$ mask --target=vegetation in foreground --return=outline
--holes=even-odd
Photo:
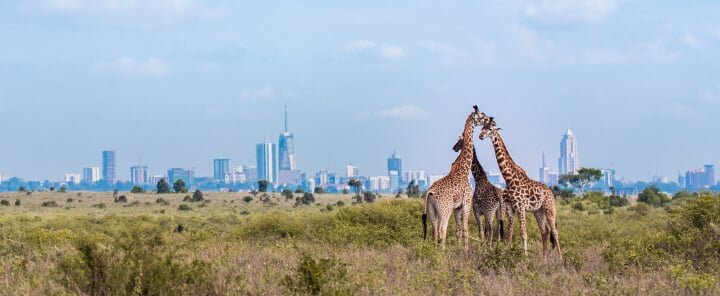
[[[647,191],[642,202],[633,203],[619,197],[607,197],[591,192],[581,199],[569,198],[558,201],[560,239],[564,252],[564,261],[553,255],[543,263],[537,228],[531,219],[529,225],[531,255],[525,258],[517,242],[496,244],[491,248],[476,242],[468,254],[457,248],[453,237],[444,251],[423,240],[419,217],[422,212],[422,200],[388,196],[356,199],[352,195],[260,194],[254,196],[243,193],[151,194],[133,193],[114,198],[106,193],[64,193],[0,194],[0,285],[4,295],[55,295],[59,294],[118,295],[142,294],[157,295],[211,295],[326,294],[343,295],[390,294],[394,295],[481,294],[591,294],[606,295],[629,294],[719,294],[720,268],[720,195],[679,193],[668,201]]]

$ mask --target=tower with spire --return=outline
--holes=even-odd
[[[297,167],[294,145],[294,135],[289,130],[287,105],[284,108],[284,132],[280,134],[278,142],[278,179],[280,184],[295,185],[299,184],[300,180],[300,172]]]
[[[558,160],[558,170],[560,175],[574,174],[578,171],[580,167],[578,155],[578,146],[577,141],[573,132],[568,128],[566,132],[563,136],[561,140],[560,147],[560,156]]]

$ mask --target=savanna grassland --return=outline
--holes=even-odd
[[[463,251],[452,236],[444,250],[422,240],[421,219],[423,200],[386,195],[370,203],[354,204],[352,195],[315,194],[313,204],[295,206],[298,195],[287,199],[279,194],[205,193],[202,201],[187,201],[192,194],[119,194],[127,196],[127,202],[114,202],[112,193],[72,192],[0,193],[0,289],[3,295],[270,295],[303,294],[344,295],[458,295],[479,294],[494,295],[517,294],[547,295],[627,295],[720,294],[720,197],[708,194],[682,196],[656,207],[634,202],[626,205],[596,194],[584,199],[558,200],[558,225],[564,260],[553,253],[547,262],[543,262],[537,225],[532,216],[528,222],[530,254],[523,257],[517,228],[513,244],[495,243],[492,249],[473,240],[469,254]],[[477,227],[472,223],[471,236],[478,237]]]

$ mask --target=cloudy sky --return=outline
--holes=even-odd
[[[341,172],[346,163],[355,163],[364,175],[385,173],[385,159],[395,148],[404,159],[404,169],[424,169],[436,173],[446,172],[455,156],[451,149],[473,104],[495,117],[514,158],[535,176],[544,151],[552,168],[556,168],[560,137],[569,127],[577,134],[582,166],[615,167],[619,175],[642,180],[656,174],[669,176],[708,163],[720,163],[718,133],[720,105],[720,5],[715,1],[588,0],[490,1],[431,1],[417,0],[371,1],[63,0],[8,0],[0,2],[0,124],[3,136],[0,146],[0,172],[29,179],[61,179],[64,173],[79,172],[83,166],[100,165],[100,149],[118,149],[119,177],[129,178],[129,166],[141,160],[156,174],[170,167],[195,167],[199,175],[210,175],[213,157],[230,157],[233,165],[254,163],[254,144],[266,137],[274,141],[282,130],[282,106],[288,104],[291,131],[295,133],[299,167],[312,172],[325,167]],[[475,139],[481,159],[491,171],[497,170],[490,144]]]

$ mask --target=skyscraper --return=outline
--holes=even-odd
[[[221,158],[217,159],[214,159],[213,164],[213,177],[214,181],[220,182],[224,182],[226,178],[230,173],[230,166],[229,159],[227,158]]]
[[[130,180],[133,185],[145,185],[149,183],[148,167],[147,166],[135,165],[137,166],[132,166],[130,169]]]
[[[85,182],[90,183],[98,182],[101,178],[100,167],[85,167],[87,168],[83,168],[82,180]]]
[[[712,164],[706,164],[705,166],[704,164],[705,172],[705,176],[706,178],[705,185],[711,187],[715,185],[715,180],[714,165]]]
[[[117,180],[116,175],[116,150],[106,150],[102,152],[102,179],[105,183],[110,184],[115,184]]]
[[[285,106],[284,131],[279,137],[278,145],[279,147],[279,160],[278,158],[279,166],[279,170],[283,171],[286,170],[296,170],[297,168],[295,156],[294,141],[294,135],[288,131],[288,121],[287,106]]]
[[[403,173],[402,168],[402,159],[398,157],[396,151],[394,150],[393,152],[387,160],[388,176],[391,176],[391,171],[395,171],[398,177],[398,183],[402,183],[403,182],[402,177]]]
[[[543,152],[542,155],[542,165],[539,169],[539,171],[538,180],[543,183],[549,186],[551,186],[555,185],[556,181],[558,181],[553,178],[554,173],[546,164],[545,154]]]
[[[573,132],[568,128],[566,132],[563,136],[560,145],[560,155],[559,159],[558,170],[560,175],[575,174],[579,169],[579,162],[577,146],[577,141]]]
[[[346,176],[347,178],[351,178],[358,177],[358,168],[355,166],[351,164],[348,164],[346,167]]]
[[[187,187],[189,188],[192,184],[194,177],[194,171],[192,170],[188,170],[180,168],[172,168],[168,170],[168,177],[170,186],[172,187],[174,183],[178,180],[183,180]]]
[[[277,172],[278,168],[277,159],[277,149],[275,143],[260,143],[256,145],[257,176],[258,180],[265,180],[271,183],[277,183]]]

